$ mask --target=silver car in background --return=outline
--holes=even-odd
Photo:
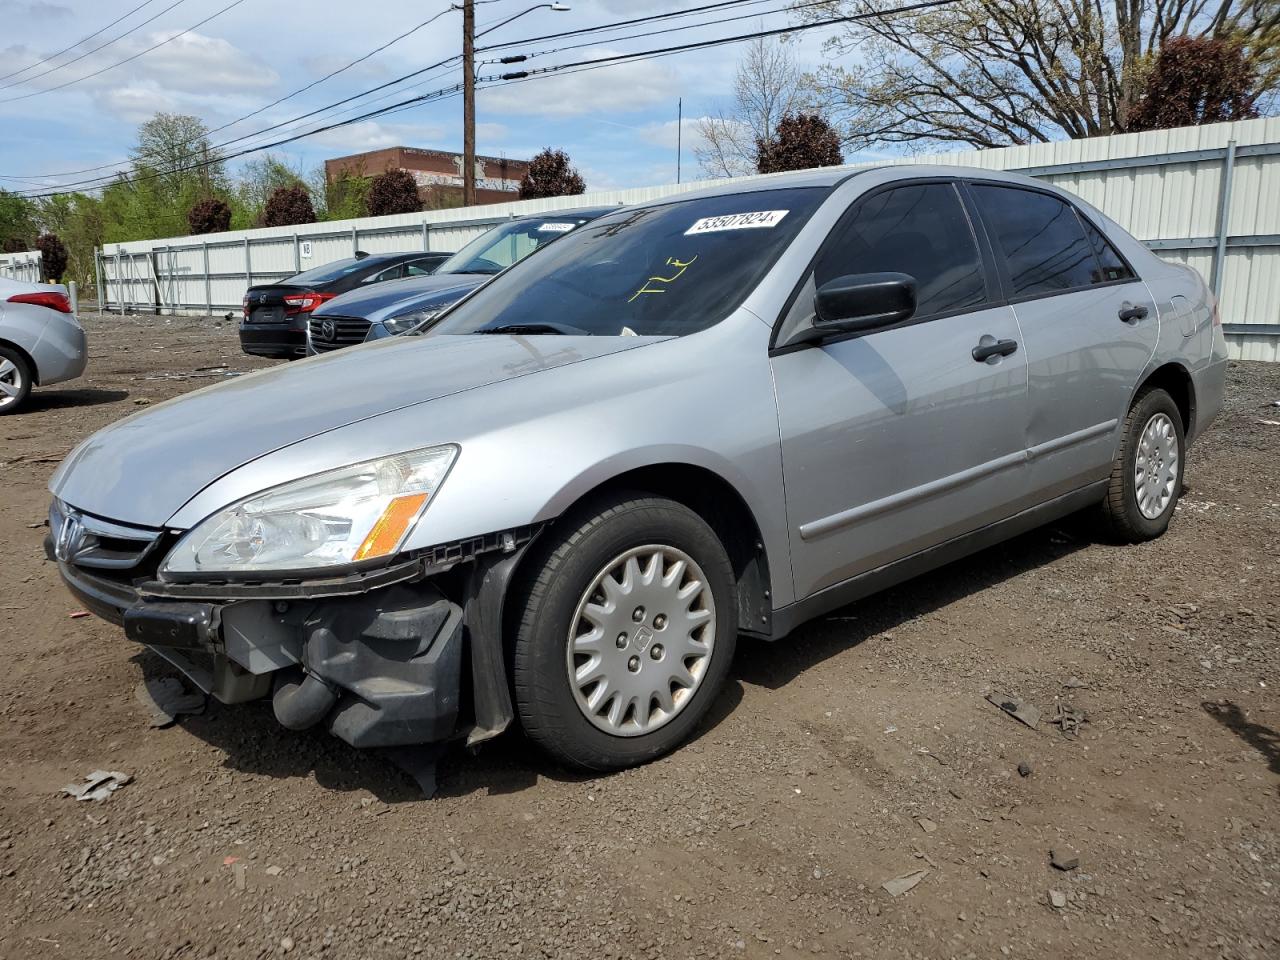
[[[276,718],[291,729],[319,724],[356,747],[487,740],[518,719],[526,734],[560,762],[593,771],[650,761],[687,739],[722,687],[739,633],[779,641],[807,619],[1075,510],[1098,508],[1122,542],[1159,537],[1175,512],[1190,443],[1207,428],[1221,407],[1227,352],[1214,301],[1197,273],[1159,259],[1097,211],[1068,194],[1023,176],[951,167],[897,167],[812,171],[714,187],[612,212],[534,253],[445,313],[423,335],[346,350],[192,393],[119,422],[83,442],[53,476],[48,551],[80,602],[173,661],[225,703],[272,696]]]
[[[65,286],[58,284],[37,284],[0,277],[0,415],[14,413],[21,409],[35,385],[45,386],[77,378],[83,373],[87,363],[87,351],[84,331],[73,311]]]

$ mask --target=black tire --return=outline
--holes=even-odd
[[[728,674],[735,649],[737,626],[736,588],[730,560],[711,527],[694,512],[676,502],[639,493],[621,493],[597,501],[566,518],[544,536],[526,562],[526,573],[511,599],[514,644],[512,673],[516,705],[525,733],[557,762],[572,768],[596,772],[616,770],[649,762],[673,750],[689,736],[713,703]],[[692,696],[664,725],[632,737],[609,733],[589,721],[577,704],[566,664],[570,630],[580,598],[604,566],[630,549],[655,544],[680,549],[701,568],[714,603],[716,629],[709,662]]]
[[[1115,540],[1125,543],[1138,543],[1159,537],[1167,530],[1181,493],[1186,462],[1185,453],[1185,429],[1179,409],[1168,393],[1158,387],[1141,390],[1136,396],[1122,426],[1121,440],[1102,505],[1103,518],[1108,531]],[[1148,423],[1159,414],[1165,414],[1173,424],[1176,441],[1178,463],[1175,483],[1170,499],[1158,516],[1148,518],[1139,507],[1136,486],[1137,456],[1142,435]]]
[[[16,381],[18,388],[17,393],[10,399],[4,395],[0,395],[0,400],[9,400],[0,404],[0,415],[7,415],[18,411],[24,406],[32,387],[33,374],[25,358],[19,353],[7,347],[0,346],[0,366],[5,360],[12,364],[15,369],[13,377]]]

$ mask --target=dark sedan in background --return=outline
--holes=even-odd
[[[277,283],[253,286],[245,293],[240,336],[243,352],[253,355],[278,359],[295,359],[306,354],[306,322],[312,311],[327,301],[356,288],[389,280],[431,275],[450,255],[418,251],[383,254],[358,254],[354,257],[328,263],[287,278]]]
[[[515,219],[498,225],[481,234],[448,259],[431,275],[386,285],[374,290],[356,289],[318,308],[310,320],[306,352],[313,355],[360,343],[399,335],[422,326],[493,276],[557,238],[594,219],[616,210],[617,206],[573,209]]]

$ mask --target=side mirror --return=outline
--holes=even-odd
[[[916,310],[916,280],[908,274],[886,272],[841,276],[829,281],[817,290],[814,301],[815,315],[812,326],[819,336],[831,333],[869,332],[886,327],[910,318]]]

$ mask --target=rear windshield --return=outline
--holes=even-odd
[[[535,220],[512,221],[495,227],[476,238],[444,262],[436,272],[443,274],[462,273],[492,275],[512,265],[543,245],[573,230],[582,220],[578,218],[568,219],[540,218]]]
[[[557,333],[609,336],[632,335],[683,335],[705,329],[728,316],[756,285],[831,190],[826,186],[754,192],[688,200],[610,214],[584,225],[490,283],[441,320],[431,334],[469,334],[503,327],[554,324]]]
[[[376,267],[383,262],[381,258],[376,260],[369,258],[350,258],[325,264],[292,276],[280,282],[289,285],[318,285],[330,283],[362,269]]]

